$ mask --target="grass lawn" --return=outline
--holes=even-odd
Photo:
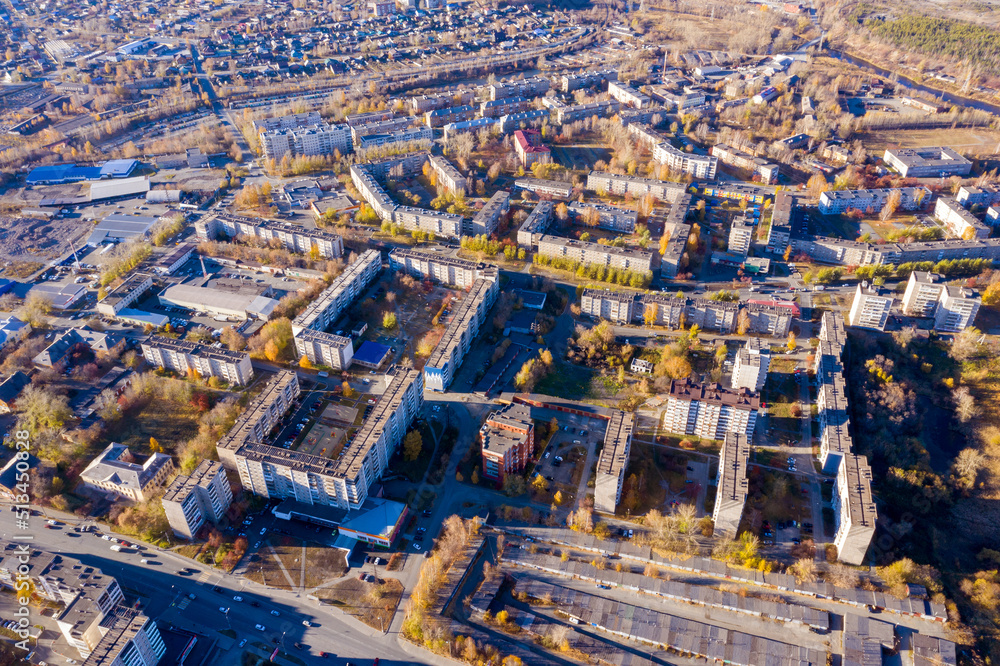
[[[198,414],[195,408],[187,404],[161,400],[153,400],[140,411],[132,412],[110,424],[106,436],[106,440],[119,442],[141,452],[149,451],[151,437],[156,439],[167,452],[195,437],[198,430]]]
[[[365,582],[355,577],[340,582],[332,586],[316,591],[316,596],[323,602],[336,606],[375,629],[383,631],[390,625],[403,592],[403,585],[395,579],[384,579],[381,585]]]
[[[559,396],[570,399],[577,399],[588,397],[590,393],[590,385],[593,373],[588,369],[572,364],[556,361],[553,370],[536,385],[535,392],[550,395]]]

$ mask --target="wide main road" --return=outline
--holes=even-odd
[[[243,640],[270,645],[277,639],[289,655],[308,662],[340,665],[349,660],[358,664],[372,664],[376,657],[383,663],[444,663],[440,659],[399,640],[395,632],[383,634],[341,613],[291,592],[265,587],[242,577],[226,574],[170,552],[147,546],[133,547],[117,552],[111,550],[111,543],[91,533],[73,532],[74,520],[55,529],[44,529],[45,517],[32,515],[30,531],[17,530],[16,535],[32,534],[34,548],[75,558],[116,578],[129,601],[138,599],[144,613],[161,623],[195,631],[223,643]],[[4,503],[0,508],[0,537],[6,544],[14,541],[14,515]],[[67,646],[53,648],[50,664],[68,664],[66,656],[79,661],[79,656]],[[224,630],[235,631],[235,641],[217,632]],[[296,641],[308,646],[301,651],[292,646]],[[181,575],[182,570],[195,569],[191,575]],[[320,652],[327,652],[331,658],[320,658]],[[302,625],[307,620],[313,627]]]

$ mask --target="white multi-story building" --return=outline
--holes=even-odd
[[[468,188],[468,181],[453,164],[443,157],[432,155],[428,158],[432,169],[436,175],[438,185],[452,192],[467,192]]]
[[[625,474],[628,464],[634,426],[634,414],[616,410],[612,412],[605,434],[603,446],[596,470],[594,502],[594,510],[613,515],[620,500]]]
[[[587,88],[596,85],[619,80],[617,70],[607,69],[579,72],[579,73],[563,75],[560,82],[562,93],[571,92],[578,89]]]
[[[294,335],[305,329],[323,331],[330,326],[357,297],[378,275],[381,269],[381,253],[377,250],[367,250],[341,274],[301,313],[292,322],[292,330]]]
[[[744,216],[733,220],[731,225],[728,243],[728,251],[733,254],[745,257],[749,252],[753,239],[755,226]]]
[[[686,192],[686,188],[683,184],[633,176],[593,171],[588,174],[587,189],[593,191],[602,191],[621,196],[630,193],[633,197],[640,198],[650,194],[654,199],[668,203],[676,203]]]
[[[572,220],[579,224],[587,224],[591,220],[597,222],[593,226],[603,229],[628,233],[634,233],[638,219],[638,212],[600,203],[578,202],[570,202],[568,209]]]
[[[619,248],[547,235],[541,235],[537,241],[537,253],[543,256],[568,260],[576,263],[612,267],[646,274],[651,271],[653,257],[651,252]]]
[[[217,377],[234,386],[244,386],[252,380],[254,373],[249,354],[162,336],[152,335],[141,343],[141,347],[144,359],[152,365],[177,372],[183,375],[195,374],[204,378]]]
[[[741,151],[725,144],[717,144],[711,147],[711,154],[725,164],[747,171],[760,178],[761,182],[769,184],[776,182],[779,174],[779,166],[764,159]]]
[[[851,454],[845,456],[839,468],[836,481],[836,492],[833,499],[834,516],[837,527],[834,544],[838,552],[838,559],[849,564],[858,565],[862,564],[870,544],[874,537],[877,517],[875,504],[871,493],[872,473],[864,457]]]
[[[174,469],[174,465],[170,456],[162,453],[153,453],[142,462],[134,456],[126,446],[112,442],[79,475],[85,485],[114,497],[140,502],[144,501],[164,484]]]
[[[474,281],[469,291],[454,309],[449,323],[442,338],[432,352],[424,366],[424,382],[428,390],[446,391],[478,334],[488,318],[488,314],[499,293],[499,271],[494,267],[483,271],[483,276]]]
[[[717,476],[717,485],[716,498],[712,516],[715,535],[735,537],[741,520],[748,493],[748,468],[750,445],[743,434],[728,432],[723,439]]]
[[[510,210],[510,192],[500,190],[491,197],[484,206],[473,218],[471,224],[472,235],[478,236],[482,235],[491,236],[496,232],[501,219]]]
[[[112,317],[116,316],[122,311],[138,301],[153,285],[153,275],[140,271],[133,271],[126,276],[121,284],[107,292],[103,299],[97,304],[97,311],[104,315]]]
[[[325,332],[308,329],[303,329],[294,336],[295,347],[300,358],[304,356],[315,365],[321,365],[337,370],[345,370],[350,368],[353,360],[353,343],[350,338]]]
[[[699,179],[714,180],[717,173],[718,157],[711,155],[703,155],[685,152],[674,147],[667,136],[661,134],[642,124],[629,124],[629,132],[652,151],[653,161],[666,165],[672,171],[688,173]]]
[[[97,628],[101,638],[87,658],[82,662],[81,666],[156,666],[166,653],[166,647],[155,621],[142,614],[136,609],[119,606],[101,620]]]
[[[281,160],[286,154],[292,156],[332,156],[338,151],[341,155],[352,153],[354,145],[350,126],[334,124],[330,125],[321,123],[317,125],[266,130],[261,130],[258,136],[262,152],[267,159]]]
[[[636,317],[636,310],[640,305],[634,292],[590,289],[585,289],[581,296],[581,313],[597,319],[602,319],[620,324],[630,324]]]
[[[339,235],[325,230],[300,226],[274,220],[255,218],[227,214],[207,215],[195,224],[195,230],[199,240],[215,240],[221,232],[230,238],[242,236],[260,239],[269,244],[272,239],[279,241],[286,250],[307,255],[314,252],[323,258],[338,258],[343,256],[343,239]]]
[[[663,417],[663,430],[679,434],[693,434],[705,439],[722,440],[727,433],[741,434],[752,439],[759,408],[759,398],[744,389],[733,391],[724,388],[717,384],[700,384],[689,379],[672,380],[667,407]]]
[[[924,271],[913,271],[910,275],[902,302],[902,312],[908,316],[925,317],[933,316],[944,287],[942,276]]]
[[[616,82],[609,82],[608,87],[608,92],[611,97],[626,105],[635,108],[645,108],[651,105],[652,101],[649,96],[634,88],[627,84]]]
[[[542,95],[548,91],[550,87],[550,83],[548,79],[543,77],[534,77],[525,79],[504,81],[492,84],[488,86],[489,100],[497,100],[512,97],[536,97]]]
[[[900,192],[900,199],[899,208],[905,210],[914,210],[921,207],[931,194],[926,187],[905,187],[901,188],[869,189],[863,190],[836,190],[823,192],[820,197],[818,209],[821,214],[839,214],[845,212],[849,209],[855,209],[867,214],[873,214],[881,211],[893,191]]]
[[[358,138],[355,144],[357,150],[365,150],[378,147],[396,144],[402,144],[419,141],[430,141],[433,137],[433,131],[430,127],[422,126],[416,126],[388,133],[372,134],[365,135]]]
[[[395,248],[389,255],[390,266],[393,270],[405,272],[421,279],[428,279],[462,289],[469,289],[476,280],[486,276],[494,270],[492,266],[438,254],[434,254],[403,248]]]
[[[877,287],[870,286],[866,282],[857,285],[851,308],[849,313],[848,322],[851,326],[873,329],[883,331],[886,325],[894,298],[890,295],[882,295]]]
[[[538,238],[548,230],[553,218],[554,205],[549,201],[540,201],[534,208],[518,229],[517,236],[517,241],[518,245],[529,249],[535,246]]]
[[[935,202],[934,216],[944,224],[949,233],[958,238],[969,240],[980,238],[988,238],[990,234],[990,228],[962,206],[956,199],[949,197],[941,197]]]
[[[973,325],[981,303],[981,298],[975,290],[956,285],[947,285],[943,288],[934,317],[935,322],[934,329],[939,332],[948,333],[957,333]]]
[[[769,348],[758,338],[750,338],[744,347],[737,352],[732,375],[731,387],[735,390],[743,388],[753,392],[759,392],[763,387],[766,381],[770,362],[770,355]]]
[[[170,526],[177,536],[190,540],[194,538],[200,528],[206,522],[218,523],[224,516],[232,501],[232,490],[221,462],[203,460],[191,475],[178,475],[167,488],[162,499],[163,507]]]

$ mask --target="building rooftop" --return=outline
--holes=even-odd
[[[952,166],[957,163],[971,165],[971,161],[961,155],[951,147],[923,147],[919,148],[905,148],[887,149],[886,154],[891,156],[903,163],[909,168],[919,167]]]
[[[748,493],[748,466],[750,450],[750,445],[744,434],[726,433],[720,455],[717,500],[734,501],[744,501]]]
[[[455,308],[451,319],[442,338],[436,346],[426,363],[426,367],[439,368],[452,358],[453,351],[461,342],[463,334],[478,315],[479,303],[488,297],[495,281],[477,277],[466,296]]]
[[[196,487],[208,488],[222,469],[221,463],[215,461],[203,460],[191,475],[178,475],[167,488],[162,499],[165,502],[172,502],[183,503]]]
[[[627,465],[629,449],[634,427],[634,415],[620,410],[613,410],[605,432],[603,446],[597,467],[597,473],[618,476]]]
[[[590,252],[595,252],[604,253],[617,256],[648,260],[652,258],[652,253],[640,250],[633,250],[588,242],[569,239],[550,235],[543,235],[539,240],[539,244],[559,245],[565,247],[579,249]]]
[[[697,401],[717,405],[726,405],[740,409],[753,410],[758,410],[760,405],[759,397],[744,388],[737,390],[730,390],[716,383],[702,384],[688,378],[679,380],[672,380],[669,393],[670,398],[688,401]]]
[[[153,453],[141,464],[132,461],[133,457],[127,446],[113,442],[106,447],[85,469],[80,475],[85,481],[108,483],[141,492],[157,474],[163,466],[172,464],[171,456],[161,453]]]
[[[204,358],[217,360],[229,363],[238,363],[249,357],[246,352],[233,351],[223,347],[218,348],[185,340],[181,340],[157,335],[150,335],[142,344],[157,348],[170,350],[180,354],[187,354]]]
[[[120,654],[130,640],[136,637],[150,619],[135,609],[118,606],[101,621],[101,626],[104,630],[102,637],[91,653],[83,662],[82,666],[110,666],[120,659]],[[120,663],[126,663],[123,658]]]
[[[101,302],[109,305],[113,305],[130,296],[145,283],[153,278],[149,273],[134,271],[126,276],[123,283],[109,291]]]

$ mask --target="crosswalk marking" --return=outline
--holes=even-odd
[[[178,610],[183,610],[187,608],[191,601],[189,597],[184,597],[177,605]]]
[[[197,579],[199,583],[204,583],[208,581],[211,577],[212,576],[212,572],[206,571],[201,574],[198,579]]]

